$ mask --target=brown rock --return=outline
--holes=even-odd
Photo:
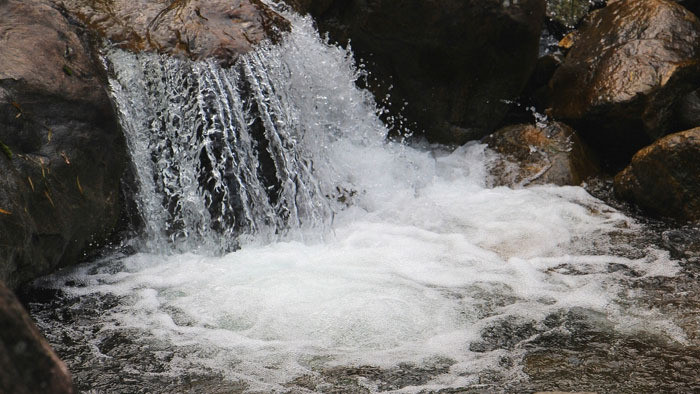
[[[615,177],[614,188],[616,195],[620,198],[634,202],[652,214],[659,216],[675,218],[684,221],[700,220],[700,127],[664,137],[653,144],[639,151],[633,158],[631,164]]]
[[[596,160],[586,145],[582,142],[573,129],[561,123],[554,122],[545,127],[539,127],[531,125],[518,125],[505,127],[486,137],[484,141],[492,149],[503,156],[490,167],[491,172],[496,178],[495,185],[522,186],[537,184],[578,185],[590,177],[596,175],[599,171]]]
[[[0,140],[6,148],[0,156],[0,264],[0,279],[12,287],[46,273],[61,265],[76,263],[90,242],[107,238],[116,226],[120,212],[120,179],[126,166],[127,156],[116,116],[102,82],[101,68],[94,62],[78,29],[47,1],[35,0],[7,0],[0,2],[0,125]]]
[[[47,342],[41,335],[29,316],[12,292],[0,281],[0,393],[25,394],[37,394],[41,393],[66,394],[74,392],[70,374],[64,363],[57,357]]]
[[[66,0],[59,3],[92,30],[96,31],[120,47],[134,51],[147,50],[163,53],[183,55],[193,59],[215,57],[225,65],[233,64],[238,55],[248,52],[254,45],[267,38],[277,39],[282,31],[289,30],[289,23],[259,0],[97,0]]]
[[[364,60],[372,76],[369,87],[381,103],[389,93],[391,114],[399,113],[405,102],[409,103],[404,113],[412,125],[417,123],[417,130],[425,130],[431,140],[449,143],[461,143],[482,137],[498,125],[509,108],[507,101],[517,98],[525,86],[537,60],[540,36],[545,9],[545,0],[525,0],[505,2],[501,0],[291,0],[296,9],[302,12],[311,12],[322,31],[329,32],[331,38],[343,44],[350,42],[357,58]]]
[[[700,82],[700,21],[691,13],[676,3],[666,0],[611,1],[608,6],[592,13],[581,28],[569,53],[551,81],[554,117],[573,125],[595,148],[605,153],[604,159],[615,164],[625,163],[637,149],[668,133],[680,129],[674,116],[674,109],[678,101],[696,88]]]

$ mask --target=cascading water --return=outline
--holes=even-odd
[[[296,112],[284,91],[270,80],[273,73],[285,70],[268,70],[263,51],[244,57],[233,69],[225,70],[212,61],[194,63],[152,54],[136,55],[121,51],[112,51],[107,58],[114,74],[111,85],[136,170],[139,190],[137,202],[147,228],[145,232],[150,250],[161,251],[176,245],[183,250],[199,249],[221,251],[232,250],[240,236],[247,235],[266,240],[291,228],[322,227],[330,218],[330,207],[311,171],[312,162],[299,145],[306,131],[292,115]]]
[[[193,62],[146,54],[136,55],[116,50],[107,53],[113,96],[119,110],[137,174],[139,209],[145,223],[145,239],[136,255],[108,257],[49,279],[66,297],[59,309],[34,314],[72,369],[80,389],[104,392],[218,392],[222,390],[264,392],[369,392],[395,390],[410,392],[449,387],[487,388],[525,380],[520,362],[525,346],[547,335],[575,335],[572,321],[600,321],[618,333],[654,332],[680,344],[688,340],[685,331],[658,313],[635,306],[624,283],[632,278],[675,275],[678,267],[665,252],[635,243],[642,226],[576,187],[488,188],[487,164],[492,154],[476,143],[452,151],[387,142],[371,96],[354,86],[359,75],[348,52],[321,41],[310,20],[288,14],[294,31],[279,45],[264,45],[226,70],[209,61]],[[71,327],[55,326],[68,314]]]

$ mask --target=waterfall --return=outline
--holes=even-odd
[[[381,143],[385,131],[372,112],[355,114],[343,107],[372,102],[370,97],[351,86],[345,86],[342,93],[322,77],[334,77],[321,69],[312,74],[304,62],[318,61],[319,53],[310,53],[307,47],[315,37],[297,36],[288,39],[282,46],[265,45],[239,59],[234,67],[223,69],[214,60],[192,61],[146,53],[134,54],[120,50],[110,50],[105,57],[111,73],[110,85],[131,154],[139,189],[136,201],[146,227],[144,249],[153,251],[176,250],[184,251],[203,250],[222,252],[234,250],[243,242],[309,237],[308,233],[325,234],[332,220],[334,209],[331,199],[344,192],[338,184],[322,184],[315,173],[315,159],[327,160],[323,150],[343,133],[339,126],[355,123],[354,129],[362,128],[372,130],[374,143]],[[334,60],[351,63],[351,55],[347,53]],[[359,76],[356,72],[345,77],[346,85]],[[322,67],[334,67],[326,60],[321,60]],[[337,51],[341,49],[326,46],[326,50]]]
[[[134,54],[112,49],[105,53],[111,88],[131,154],[139,191],[136,199],[145,227],[135,255],[115,255],[59,273],[48,284],[65,294],[65,305],[49,304],[34,316],[62,353],[83,390],[124,392],[218,392],[222,391],[281,392],[430,392],[452,387],[491,391],[523,381],[523,353],[539,342],[553,355],[592,326],[607,338],[651,332],[681,343],[687,339],[683,330],[660,311],[640,301],[633,281],[653,277],[674,277],[679,269],[666,252],[647,243],[642,225],[577,187],[536,186],[523,189],[489,188],[488,163],[495,155],[477,142],[453,149],[424,145],[410,146],[388,141],[373,98],[354,83],[363,76],[349,52],[321,40],[310,19],[288,14],[293,30],[279,45],[264,44],[225,70],[212,61],[191,61],[150,54]]]

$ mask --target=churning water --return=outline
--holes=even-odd
[[[389,143],[372,98],[353,83],[361,76],[349,53],[320,39],[310,20],[291,15],[294,31],[279,45],[264,45],[227,70],[210,61],[195,62],[115,50],[107,54],[113,92],[136,170],[137,203],[145,225],[144,235],[131,241],[139,253],[105,258],[51,278],[49,286],[60,288],[65,301],[59,308],[35,314],[75,374],[79,388],[101,392],[225,392],[243,390],[258,392],[366,392],[393,390],[412,392],[450,387],[477,387],[489,378],[499,384],[525,381],[522,362],[523,349],[546,334],[574,332],[571,321],[597,322],[619,335],[657,335],[672,343],[688,343],[687,332],[655,310],[629,302],[627,280],[673,276],[680,268],[664,251],[635,242],[643,226],[576,187],[490,188],[487,167],[494,154],[475,143],[454,150]]]

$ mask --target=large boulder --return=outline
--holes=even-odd
[[[69,394],[74,392],[70,375],[65,365],[56,355],[34,325],[27,313],[12,292],[0,281],[0,393],[25,394],[51,393],[56,394]]]
[[[639,151],[633,158],[631,164],[615,177],[614,190],[618,197],[635,203],[649,212],[658,216],[669,217],[684,221],[700,220],[700,127],[666,136],[653,144]]]
[[[599,171],[596,158],[581,139],[577,135],[575,131],[563,123],[554,122],[539,126],[524,124],[505,127],[486,137],[482,140],[493,150],[499,153],[500,157],[490,164],[489,169],[494,178],[494,185],[515,187],[539,184],[578,185],[590,177],[597,175]]]
[[[19,284],[51,271],[61,265],[77,262],[91,242],[98,242],[108,237],[117,223],[120,211],[120,182],[127,160],[124,143],[114,111],[94,59],[90,55],[83,34],[48,2],[39,0],[6,0],[0,2],[0,129],[0,268],[0,278],[13,288]]]
[[[573,46],[550,82],[554,117],[573,125],[597,149],[604,153],[604,158],[614,166],[625,163],[640,148],[670,132],[682,130],[675,116],[677,104],[700,84],[700,22],[691,12],[669,0],[610,1],[608,6],[592,13],[587,19],[575,37]]]
[[[76,17],[90,29],[98,32],[119,47],[134,51],[146,50],[188,57],[192,59],[217,58],[224,65],[231,65],[238,56],[251,50],[254,45],[265,39],[280,37],[281,32],[289,29],[289,23],[259,0],[103,0],[64,0],[59,3],[72,15]]]
[[[391,115],[398,114],[407,101],[403,115],[420,130],[425,130],[432,141],[458,143],[480,138],[497,127],[509,108],[508,101],[517,98],[528,80],[537,59],[539,42],[545,9],[545,0],[527,0],[513,1],[489,0],[288,0],[298,11],[311,13],[321,30],[329,33],[332,39],[343,44],[350,42],[356,57],[365,62],[371,74],[369,87],[380,102],[390,94],[389,107]]]

